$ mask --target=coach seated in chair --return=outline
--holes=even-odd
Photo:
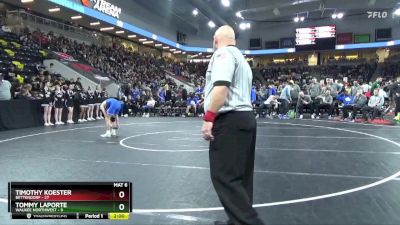
[[[316,119],[320,119],[322,116],[321,109],[323,109],[327,110],[328,114],[328,119],[331,119],[332,117],[333,105],[333,98],[331,94],[330,90],[326,90],[323,94],[317,97],[316,98],[317,103],[316,106],[316,110],[317,114]],[[313,116],[312,117],[313,119]]]
[[[312,102],[313,102],[310,95],[305,95],[304,92],[299,92],[296,108],[296,110],[299,115],[299,119],[303,119],[303,112],[305,108],[309,109],[310,110],[310,114],[313,115],[314,111],[313,105]]]
[[[354,104],[355,96],[353,96],[346,90],[344,90],[344,92],[336,97],[340,104],[341,102],[343,105],[343,120],[347,119],[349,116],[348,110],[349,111],[351,111],[353,108]]]
[[[345,105],[343,108],[343,118],[344,120],[348,120],[352,122],[354,122],[355,119],[359,111],[363,111],[362,110],[365,106],[367,102],[367,98],[366,97],[363,93],[363,90],[359,89],[354,97],[353,102],[351,105]],[[352,111],[352,114],[350,115],[349,116],[349,111]]]
[[[363,115],[363,119],[366,121],[368,121],[368,116],[370,112],[372,112],[372,116],[371,119],[373,120],[381,113],[383,105],[384,105],[384,97],[379,95],[379,88],[376,88],[374,91],[374,95],[370,97],[367,107],[366,105],[362,110]]]
[[[150,96],[148,101],[146,103],[142,108],[143,112],[143,117],[150,117],[150,111],[155,108],[156,101],[154,100],[153,96]]]
[[[195,93],[191,93],[190,97],[187,99],[186,108],[186,116],[189,116],[190,110],[193,110],[194,116],[197,112],[197,104],[199,100],[199,98],[195,95],[193,94]]]

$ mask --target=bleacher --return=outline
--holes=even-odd
[[[12,66],[14,66],[16,70],[16,75],[18,74],[26,79],[36,75],[35,73],[37,70],[37,65],[42,63],[43,60],[47,53],[39,48],[39,47],[27,42],[23,43],[18,35],[11,33],[4,33],[0,35],[0,73],[5,74],[9,72]]]

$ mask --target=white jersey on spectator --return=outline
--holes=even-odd
[[[263,103],[267,105],[270,104],[277,102],[278,101],[273,98],[276,96],[270,95],[272,96],[267,97],[269,98]]]
[[[211,93],[214,87],[214,84],[222,82],[229,85],[229,90],[227,98],[223,107],[218,112],[237,111],[251,111],[252,107],[250,93],[251,93],[252,81],[253,76],[252,71],[248,63],[238,48],[234,46],[226,46],[215,51],[210,61],[206,75],[205,98],[204,108],[206,112],[211,102]]]
[[[2,80],[1,82],[0,80],[0,100],[11,100],[11,93],[10,91],[12,86],[10,82],[6,80]]]
[[[147,106],[150,107],[154,107],[156,102],[154,99],[152,100],[148,100],[147,102]]]
[[[387,92],[386,93],[383,89],[379,89],[379,96],[385,98],[387,98],[388,97]]]
[[[368,92],[368,91],[371,87],[371,86],[367,84],[363,84],[362,87],[362,89],[364,93]]]

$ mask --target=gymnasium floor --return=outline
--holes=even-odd
[[[132,218],[128,221],[119,221],[112,224],[151,224],[155,225],[174,224],[190,225],[199,224],[213,224],[213,220],[225,220],[226,218],[212,186],[209,175],[208,143],[202,140],[200,133],[202,121],[196,118],[123,118],[118,138],[104,139],[98,136],[104,132],[102,121],[80,125],[45,128],[37,128],[0,132],[0,225],[23,224],[110,224],[111,221],[39,220],[31,221],[11,220],[7,210],[7,182],[12,181],[132,181],[134,186],[133,197],[134,210]],[[258,124],[258,136],[256,153],[254,202],[261,217],[268,224],[400,224],[400,172],[400,127],[342,123],[326,121],[292,120],[281,121],[259,119]]]

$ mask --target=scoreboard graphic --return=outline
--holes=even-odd
[[[333,25],[329,26],[314,27],[304,28],[300,28],[296,29],[296,45],[309,45],[316,44],[316,40],[322,38],[335,38],[336,34],[336,27]]]
[[[336,39],[336,25],[330,25],[328,26],[324,26],[301,28],[296,29],[296,51],[309,50],[316,50],[335,49]]]
[[[12,219],[99,219],[122,220],[127,220],[132,210],[132,182],[8,182],[8,210],[11,215]]]

